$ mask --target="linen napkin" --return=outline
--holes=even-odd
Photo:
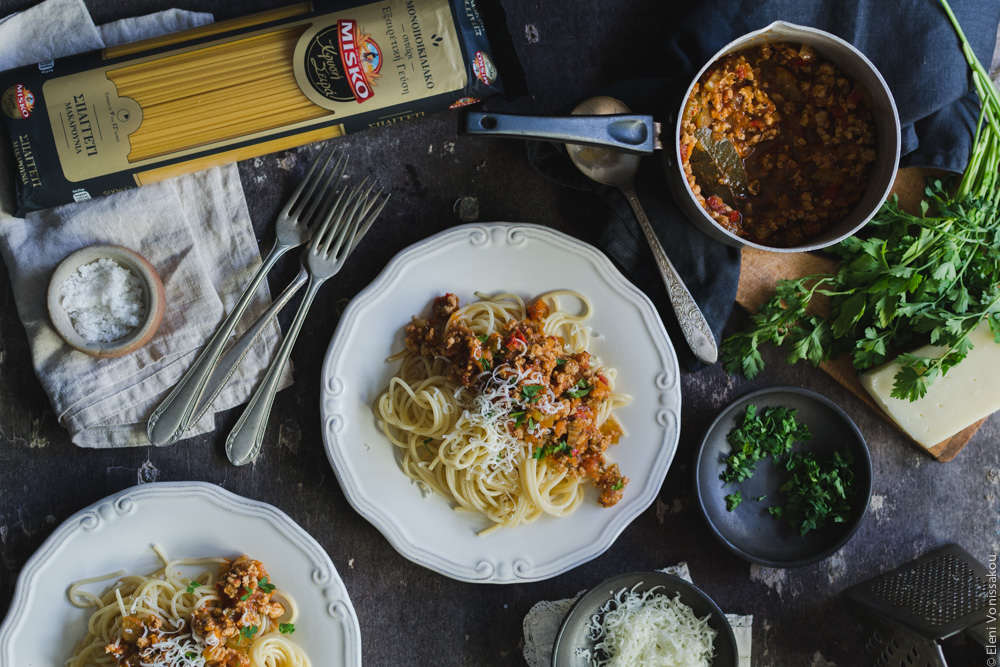
[[[583,591],[572,598],[550,601],[546,600],[536,603],[527,613],[523,622],[524,642],[523,654],[529,667],[549,667],[555,640],[563,620]],[[739,667],[751,667],[752,629],[753,615],[726,614],[736,639],[739,657]],[[681,562],[674,566],[664,568],[659,571],[682,578],[689,583],[693,583],[687,563]]]
[[[18,312],[30,341],[34,367],[61,424],[68,429],[75,444],[85,447],[147,446],[146,419],[169,389],[176,383],[239,296],[261,261],[236,166],[215,168],[109,196],[16,217],[9,155],[0,156],[0,252],[9,272]],[[95,243],[113,243],[136,250],[153,264],[164,282],[166,309],[162,325],[150,343],[131,355],[115,359],[97,359],[68,348],[49,323],[45,298],[49,276],[61,260],[73,250]],[[0,70],[197,26],[212,21],[212,15],[173,10],[99,26],[94,24],[82,0],[46,0],[39,5],[0,21]],[[214,412],[244,403],[281,338],[279,328],[272,322],[212,406],[184,437],[214,430]],[[256,294],[244,318],[244,329],[270,304],[266,281]]]
[[[621,98],[634,113],[651,114],[664,123],[664,134],[673,137],[672,115],[698,69],[731,40],[778,20],[824,29],[848,41],[864,53],[882,73],[895,98],[902,128],[902,165],[963,171],[969,156],[979,106],[956,35],[937,0],[842,0],[838,2],[802,2],[798,0],[704,0],[694,3],[671,3],[672,21],[664,29],[661,57],[656,60],[667,76],[619,81],[582,96],[564,109],[567,114],[579,101],[599,94]],[[673,263],[704,313],[718,342],[731,313],[739,280],[740,252],[711,240],[685,218],[665,186],[661,155],[644,158],[636,179],[636,192]],[[616,188],[596,184],[581,175],[566,155],[562,145],[528,141],[528,160],[541,174],[567,187],[593,192],[607,205],[597,221],[599,245],[656,304],[682,363],[691,371],[702,367],[684,343],[656,266],[629,204]],[[1000,22],[1000,3],[995,0],[949,0],[978,58],[988,67],[992,61]]]

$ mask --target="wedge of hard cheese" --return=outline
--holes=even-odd
[[[983,322],[969,336],[974,347],[964,360],[949,370],[946,375],[932,383],[924,397],[912,402],[891,397],[895,375],[901,367],[894,361],[860,375],[861,383],[873,398],[903,431],[922,446],[929,449],[970,425],[1000,409],[1000,345],[995,342],[987,322]],[[942,347],[926,346],[914,351],[919,356],[932,357],[939,356],[945,351]]]

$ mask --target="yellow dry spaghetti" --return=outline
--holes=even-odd
[[[515,439],[506,429],[513,408],[511,398],[502,394],[509,389],[511,383],[496,382],[497,369],[476,388],[465,387],[447,376],[449,360],[442,357],[433,358],[405,351],[390,360],[401,358],[401,367],[374,405],[374,411],[387,437],[400,450],[402,471],[410,478],[455,504],[456,509],[478,512],[492,523],[479,534],[532,522],[544,514],[559,517],[572,513],[583,501],[586,477],[575,475],[544,457],[539,457],[530,444]],[[584,324],[594,310],[588,298],[579,292],[566,290],[547,293],[538,298],[550,307],[541,327],[544,335],[561,337],[565,354],[584,353],[590,346],[590,328]],[[525,319],[528,311],[523,300],[514,294],[478,295],[479,300],[461,307],[450,318],[448,328],[461,324],[483,339],[499,331],[507,321]],[[615,369],[600,368],[612,392],[601,405],[595,421],[599,426],[607,423],[614,409],[629,402],[629,396],[614,392]],[[578,315],[561,309],[560,300],[571,299],[583,306]]]
[[[471,104],[503,91],[481,16],[474,0],[382,0],[378,3],[329,1],[304,3],[40,64],[0,72],[0,122],[14,151],[18,214],[110,194],[177,175],[424,116],[429,113]]]
[[[83,579],[72,583],[67,593],[70,602],[80,608],[96,608],[88,619],[86,636],[75,646],[72,657],[65,663],[68,667],[117,667],[121,663],[105,648],[121,641],[124,617],[134,617],[144,621],[156,616],[163,624],[164,643],[153,645],[170,656],[155,662],[141,662],[146,667],[204,667],[208,664],[202,654],[208,647],[192,628],[191,619],[196,610],[221,600],[215,588],[219,566],[231,560],[219,557],[195,559],[169,559],[162,549],[154,545],[154,550],[165,566],[147,575],[125,575],[124,571]],[[247,651],[251,667],[309,667],[311,663],[302,649],[279,630],[282,624],[294,624],[298,614],[294,598],[284,591],[275,588],[273,596],[280,599],[286,611],[280,623],[263,614]],[[114,579],[114,584],[99,595],[85,589],[89,585]],[[197,575],[190,575],[191,568],[204,568]]]
[[[332,113],[308,99],[296,83],[292,58],[297,42],[308,26],[297,26],[110,70],[107,75],[117,88],[118,95],[134,99],[144,109],[141,127],[129,137],[131,148],[127,159],[135,162],[316,119]],[[335,129],[332,136],[340,135]]]

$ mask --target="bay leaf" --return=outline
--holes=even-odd
[[[711,128],[700,128],[694,131],[694,135],[698,141],[689,159],[692,172],[705,198],[715,195],[732,208],[737,208],[737,202],[747,199],[748,193],[748,178],[741,159],[733,144],[727,139],[714,140]]]

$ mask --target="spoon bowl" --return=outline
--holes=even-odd
[[[626,153],[610,148],[567,143],[566,147],[568,155],[576,167],[585,175],[596,182],[616,187],[631,183],[640,166],[641,155]],[[619,100],[611,97],[603,96],[588,99],[579,104],[571,113],[575,115],[615,115],[626,114],[630,112],[627,106]]]

